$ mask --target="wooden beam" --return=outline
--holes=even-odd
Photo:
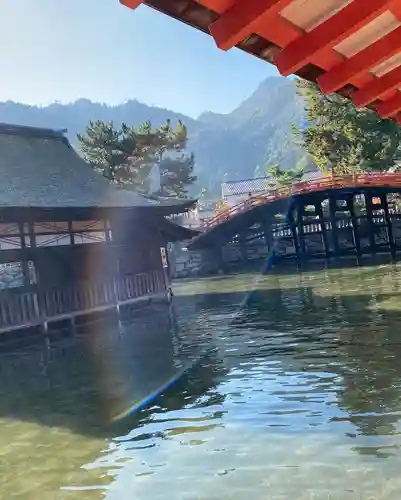
[[[277,14],[283,8],[293,0],[238,0],[233,6],[224,13],[214,22],[209,27],[210,32],[219,48],[223,50],[227,50],[233,47],[249,35],[258,31],[258,27],[263,23],[266,27],[268,24],[268,18]]]
[[[120,3],[125,6],[131,9],[135,9],[141,4],[145,1],[143,0],[120,0]]]
[[[394,56],[401,48],[401,27],[399,27],[352,57],[347,59],[318,78],[317,81],[322,91],[326,94],[333,92],[343,87],[353,79],[357,77],[363,73],[368,71]]]
[[[397,113],[401,108],[401,92],[397,92],[395,96],[377,105],[376,109],[378,113],[381,118],[388,118],[393,116],[397,114]]]
[[[284,18],[277,14],[273,16],[269,16],[269,19],[264,22],[259,24],[256,34],[271,42],[281,48],[285,47],[287,45],[300,36],[303,32],[302,30],[294,25]]]
[[[398,1],[400,0],[394,0],[392,4],[390,9],[393,15],[400,20],[401,20],[401,3]]]
[[[297,71],[310,62],[312,57],[323,50],[336,45],[354,33],[358,31],[364,26],[387,10],[393,0],[375,0],[374,2],[363,0],[354,0],[335,15],[331,17],[311,31],[291,43],[281,51],[276,58],[276,64],[281,74],[287,76]]]
[[[381,97],[386,93],[401,87],[401,67],[399,67],[379,78],[377,78],[353,94],[352,101],[358,107],[362,107],[368,105]]]

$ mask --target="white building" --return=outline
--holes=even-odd
[[[203,225],[205,221],[213,216],[214,202],[204,203],[199,204],[194,208],[182,214],[174,216],[173,220],[180,225],[192,229],[196,229]]]

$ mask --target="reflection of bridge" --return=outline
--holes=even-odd
[[[222,249],[228,243],[238,244],[242,260],[247,260],[249,244],[265,244],[267,252],[274,244],[278,256],[292,256],[302,260],[312,257],[337,257],[350,254],[360,255],[386,251],[394,256],[397,250],[401,248],[401,211],[396,200],[401,199],[401,173],[362,173],[351,176],[330,176],[297,183],[257,195],[224,210],[210,220],[205,224],[201,233],[191,241],[189,247],[194,249],[207,248]]]

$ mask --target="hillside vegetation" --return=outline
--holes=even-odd
[[[195,188],[194,196],[204,187],[211,196],[219,193],[221,182],[225,180],[237,180],[263,175],[266,171],[266,164],[279,164],[285,171],[292,168],[301,161],[305,163],[305,155],[296,144],[292,136],[292,126],[302,124],[304,113],[303,101],[297,96],[294,80],[289,80],[279,77],[265,79],[253,94],[229,114],[220,114],[205,112],[195,119],[170,110],[149,106],[134,100],[115,106],[97,103],[83,98],[69,104],[55,103],[45,107],[31,106],[11,101],[0,103],[0,121],[10,123],[68,130],[67,134],[73,145],[77,146],[77,133],[83,133],[89,120],[114,121],[117,126],[124,122],[130,125],[137,125],[149,119],[154,126],[162,125],[167,119],[183,121],[188,129],[188,150],[195,154],[195,173],[198,179]]]

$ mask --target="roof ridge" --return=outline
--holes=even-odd
[[[67,131],[67,129],[62,129],[58,130],[49,128],[44,128],[40,127],[6,123],[0,122],[0,135],[15,135],[46,138],[62,139],[66,140],[65,134]]]
[[[245,182],[261,180],[271,179],[271,176],[265,176],[261,177],[257,177],[244,179],[238,180],[226,181],[221,184],[232,184]]]

